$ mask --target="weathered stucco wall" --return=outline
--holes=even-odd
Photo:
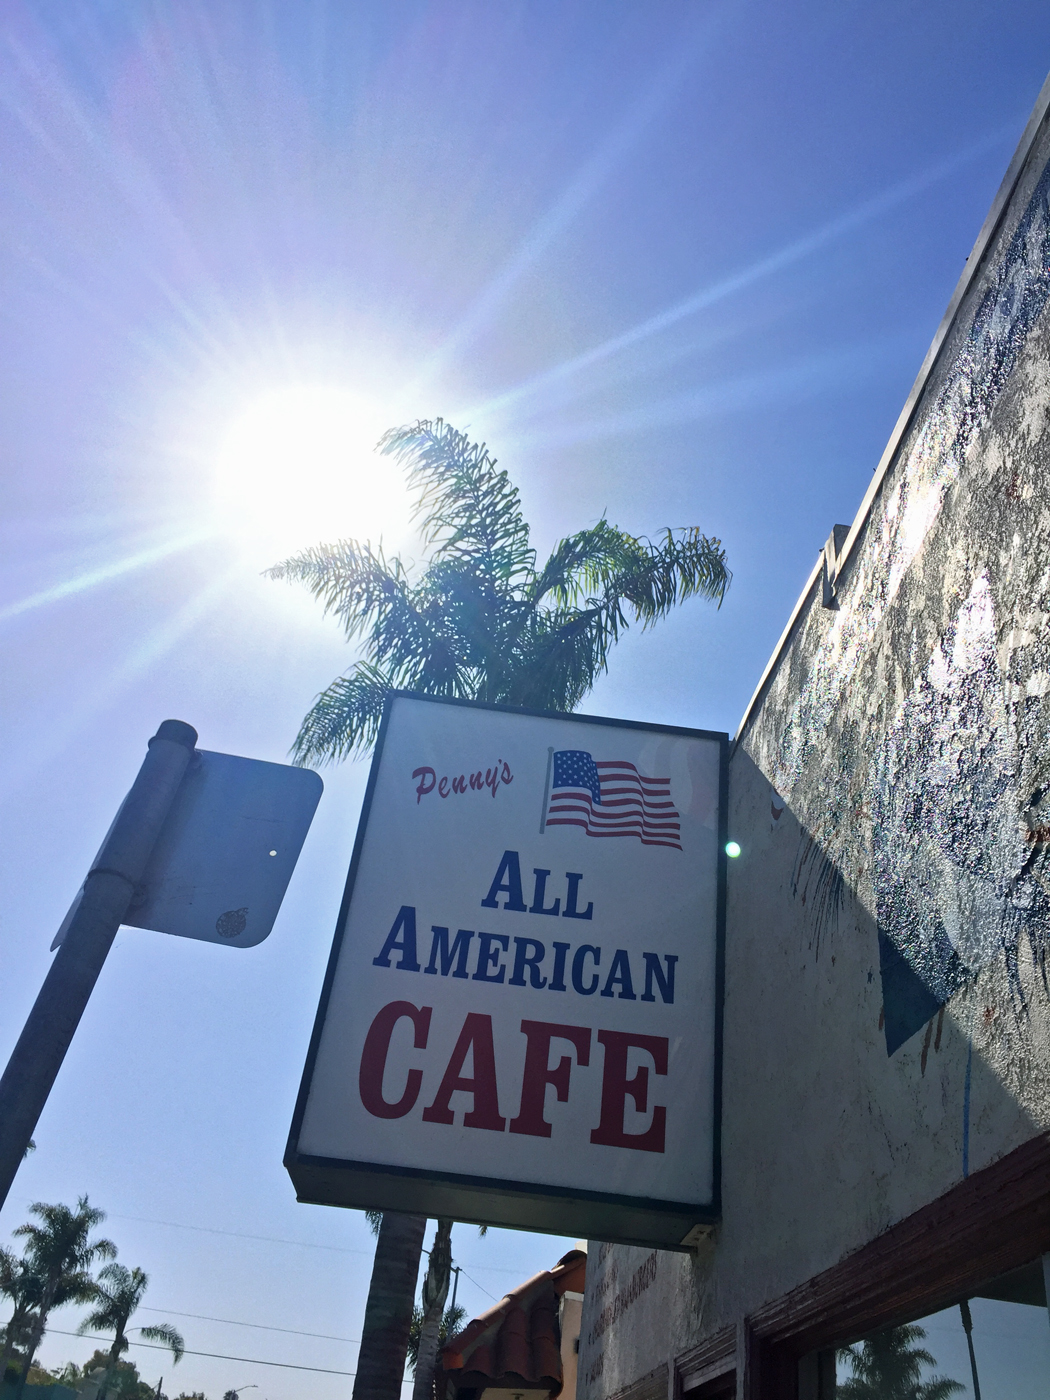
[[[818,579],[739,739],[730,768],[730,833],[744,849],[730,869],[726,958],[722,1224],[696,1256],[592,1246],[581,1338],[580,1396],[601,1400],[649,1375],[652,1395],[668,1393],[666,1365],[686,1349],[804,1281],[1050,1125],[1050,743],[1050,137],[1040,129],[964,296],[837,584],[837,608],[824,608]]]

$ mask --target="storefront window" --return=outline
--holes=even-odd
[[[1050,1316],[1047,1309],[1041,1260],[985,1285],[966,1303],[938,1311],[908,1324],[877,1331],[835,1352],[835,1400],[979,1400],[1045,1400],[1050,1391]],[[826,1400],[827,1387],[821,1386],[821,1400]]]

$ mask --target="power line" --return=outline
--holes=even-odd
[[[140,1310],[210,1321],[225,1325],[231,1325],[326,1340],[331,1340],[348,1344],[360,1344],[361,1339],[352,1339],[330,1334],[319,1334],[301,1329],[291,1329],[269,1324],[261,1324],[194,1313],[181,1310],[144,1305],[140,1305]],[[500,1301],[468,1274],[464,1268],[463,1274],[473,1285],[495,1301]]]
[[[320,1243],[243,1233],[220,1229],[216,1227],[205,1227],[179,1222],[172,1222],[143,1217],[107,1212],[108,1218],[143,1223],[264,1242],[284,1244],[298,1247],[371,1256],[375,1250],[364,1250],[351,1247],[334,1246]],[[481,1271],[519,1275],[521,1271],[498,1266],[471,1264]],[[428,1250],[423,1250],[422,1254],[429,1254]]]
[[[513,1269],[505,1267],[472,1263],[469,1267],[477,1268],[481,1271],[486,1272],[497,1272],[511,1275],[521,1278],[522,1269]]]
[[[297,1247],[368,1256],[372,1256],[375,1251],[343,1246],[336,1246],[309,1241],[294,1240],[225,1230],[215,1227],[204,1227],[181,1222],[173,1222],[144,1217],[107,1212],[107,1218],[149,1224],[262,1242],[282,1244]],[[520,1275],[520,1270],[482,1264],[471,1264],[481,1271]],[[495,1296],[482,1289],[490,1297]],[[422,1250],[425,1255],[430,1251]]]
[[[352,1254],[369,1255],[372,1251],[274,1237],[270,1237],[186,1224],[181,1222],[171,1222],[136,1216],[107,1213],[110,1219],[126,1220],[188,1230],[257,1241],[282,1244]]]
[[[292,1329],[264,1324],[259,1324],[198,1314],[167,1308],[159,1308],[140,1304],[140,1310],[164,1313],[225,1324],[290,1334],[353,1344],[359,1344],[361,1339],[350,1339],[328,1334],[318,1334],[298,1329]]]
[[[167,1312],[181,1316],[233,1325],[248,1327],[350,1343],[359,1343],[360,1339],[349,1339],[327,1334],[316,1334],[298,1329],[289,1329],[263,1324],[258,1324],[197,1314],[168,1308],[157,1308],[140,1304],[146,1311]],[[173,1222],[147,1221],[142,1217],[115,1216],[111,1218],[134,1220],[180,1228],[205,1231],[218,1234],[229,1234],[235,1237],[262,1240],[269,1238],[188,1225],[184,1225]],[[500,1302],[499,1298],[479,1283],[461,1266],[462,1274],[480,1291],[495,1302]],[[521,1271],[482,1265],[471,1265],[485,1271],[517,1274]],[[304,1247],[335,1249],[339,1247],[308,1244],[304,1242],[273,1240],[278,1243],[298,1244]],[[363,1253],[368,1251],[346,1250],[342,1252]]]
[[[495,1302],[502,1301],[492,1294],[469,1275],[461,1265],[461,1270],[466,1278],[476,1287],[487,1296]],[[503,1272],[513,1272],[508,1270],[500,1270]]]
[[[326,1340],[330,1340],[350,1344],[360,1344],[360,1339],[352,1339],[330,1334],[319,1334],[301,1329],[291,1329],[269,1324],[261,1324],[194,1313],[167,1307],[162,1308],[149,1305],[140,1305],[140,1310],[210,1321],[226,1325],[231,1325]],[[500,1301],[468,1274],[461,1268],[463,1275],[477,1288],[495,1301]]]
[[[231,1355],[184,1349],[184,1354],[210,1358],[231,1360],[246,1364],[258,1364],[287,1369],[291,1369],[350,1377],[355,1376],[355,1372],[299,1365]],[[72,1332],[50,1327],[47,1332],[74,1337],[84,1337],[95,1340],[112,1341],[109,1337],[103,1335]],[[167,1346],[129,1340],[129,1345],[150,1349],[171,1351]]]

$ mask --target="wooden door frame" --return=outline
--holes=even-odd
[[[697,1400],[704,1400],[705,1392],[721,1391],[727,1379],[734,1374],[737,1361],[737,1328],[732,1325],[723,1328],[708,1339],[680,1354],[675,1360],[672,1370],[671,1400],[683,1400],[687,1394]]]

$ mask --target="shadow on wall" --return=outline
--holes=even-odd
[[[918,1169],[926,1154],[939,1191],[971,1170],[971,1126],[979,1118],[979,1166],[1001,1156],[1047,1125],[1047,1058],[1050,999],[1046,969],[1050,897],[1040,878],[1046,849],[1038,829],[1018,822],[1016,792],[989,757],[1002,731],[985,727],[973,699],[947,685],[931,696],[923,683],[871,765],[869,800],[852,811],[853,836],[863,827],[869,852],[862,883],[849,880],[825,840],[799,820],[743,749],[732,757],[731,830],[747,834],[744,856],[731,864],[727,964],[726,1073],[737,1055],[750,1074],[758,1069],[745,1045],[736,1007],[760,978],[752,1014],[778,1023],[778,1085],[797,1075],[826,1121],[838,1121],[835,1151],[844,1177],[885,1184],[888,1209],[871,1206],[882,1225],[931,1197],[917,1179],[904,1189],[890,1183],[905,1159]],[[764,929],[774,934],[759,966],[738,947],[742,929]]]
[[[911,962],[917,940],[915,919],[892,923],[900,903],[899,883],[887,881],[881,926],[872,896],[847,879],[825,845],[770,789],[769,778],[739,749],[732,760],[731,830],[747,834],[741,859],[731,862],[725,1007],[724,1128],[725,1237],[742,1257],[766,1260],[758,1286],[747,1270],[714,1270],[697,1260],[696,1294],[701,1311],[720,1318],[744,1314],[846,1256],[977,1171],[1019,1147],[1046,1127],[1050,1012],[1037,933],[1005,940],[980,966],[970,970],[949,940],[948,973],[964,975],[945,999],[945,984],[923,980],[929,963]],[[903,784],[895,795],[906,806]]]
[[[891,1055],[928,1024],[959,991],[972,985],[981,970],[999,963],[1017,1015],[1027,1016],[1032,992],[1021,975],[1020,960],[1025,954],[1036,973],[1042,998],[1050,998],[1046,964],[1050,938],[1050,787],[1025,785],[1017,729],[1006,707],[1009,690],[998,663],[995,612],[987,570],[982,570],[894,717],[868,766],[867,797],[852,814],[854,830],[867,828],[868,860],[859,863],[871,880],[866,902],[877,929],[886,1052]],[[828,849],[814,833],[800,828],[791,873],[791,895],[807,908],[816,953],[837,927],[845,904],[856,905],[858,896]],[[787,804],[770,788],[770,818],[773,829],[783,820]]]

